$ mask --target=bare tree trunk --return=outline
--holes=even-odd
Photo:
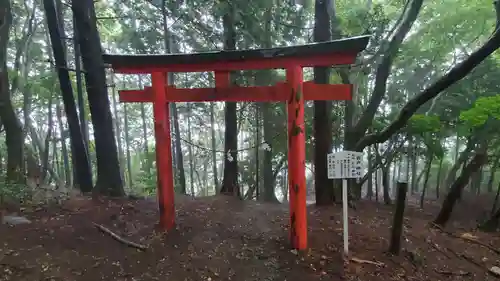
[[[482,167],[472,176],[471,181],[471,186],[472,190],[476,192],[477,195],[479,195],[481,191],[481,185],[483,176],[483,167]]]
[[[6,181],[19,183],[24,181],[23,170],[23,138],[22,127],[13,107],[11,100],[11,95],[9,87],[9,81],[7,63],[7,51],[9,40],[10,30],[12,23],[12,14],[9,0],[0,1],[0,19],[4,19],[0,25],[0,119],[5,130],[7,151],[7,166]]]
[[[68,122],[71,145],[72,158],[75,175],[73,182],[82,192],[88,192],[92,191],[92,175],[89,161],[83,137],[75,101],[71,82],[67,68],[66,53],[65,45],[62,40],[65,36],[63,23],[59,19],[58,14],[62,14],[62,5],[57,9],[52,0],[45,0],[44,4],[47,21],[47,25],[49,32],[52,45],[53,53],[58,75],[63,101],[65,111]]]
[[[331,127],[331,101],[314,101],[314,116],[313,123],[314,145],[314,180],[316,205],[327,205],[335,203],[335,194],[332,188],[333,181],[328,178],[327,169],[327,155],[331,149],[331,140],[332,136]],[[336,18],[335,9],[331,0],[322,0],[324,1],[315,0],[315,19],[313,35],[315,42],[319,42],[331,40],[330,18]],[[329,83],[330,69],[326,67],[314,67],[314,81],[318,84],[325,84]]]
[[[141,102],[140,106],[140,110],[142,126],[142,130],[144,146],[144,152],[146,156],[145,160],[141,161],[143,162],[143,169],[149,176],[151,173],[151,164],[150,157],[149,153],[148,130],[146,122],[146,115],[145,104]],[[139,84],[139,88],[142,88],[142,80],[140,74],[138,77]]]
[[[47,107],[48,107],[48,123],[47,128],[48,126],[47,132],[44,143],[44,148],[42,160],[42,179],[45,183],[47,177],[49,166],[49,160],[50,142],[52,135],[54,125],[53,124],[53,93],[50,93],[49,99]]]
[[[120,165],[120,174],[124,182],[125,175],[124,172],[124,168],[123,166],[125,161],[122,140],[122,133],[120,121],[121,116],[118,115],[120,115],[118,109],[117,92],[114,79],[114,75],[111,75],[112,100],[112,101],[114,120],[115,129],[116,141],[118,152],[118,157]]]
[[[174,137],[173,144],[176,167],[175,184],[180,186],[180,191],[183,195],[187,193],[184,165],[183,155],[182,151],[180,131],[179,125],[177,105],[173,102],[174,103],[170,103],[171,113],[173,121],[173,130],[175,135]],[[173,53],[175,50],[177,45],[168,27],[168,20],[167,1],[162,0],[161,3],[162,18],[163,16],[162,22],[164,34],[163,35],[165,49],[167,53]],[[168,80],[167,80],[170,85],[174,85],[175,79],[174,73],[169,72],[168,75]],[[191,175],[191,179],[193,178]]]
[[[453,181],[455,180],[456,174],[460,167],[468,158],[471,152],[475,145],[475,141],[471,138],[467,139],[467,143],[466,147],[460,154],[453,165],[449,171],[445,181],[445,188],[449,188]],[[457,156],[458,154],[458,149],[457,151]]]
[[[194,170],[195,168],[193,163],[194,159],[193,151],[192,149],[192,145],[189,144],[188,148],[189,156],[190,177],[190,181],[191,193],[192,196],[195,196],[194,177]],[[191,104],[187,102],[187,127],[188,133],[187,131],[188,136],[188,140],[191,144],[192,143],[191,130]]]
[[[85,100],[83,92],[82,74],[81,63],[81,57],[80,48],[78,44],[78,37],[77,35],[78,31],[76,27],[75,21],[75,17],[73,15],[73,43],[75,59],[75,68],[76,82],[77,94],[78,108],[81,128],[82,134],[84,141],[84,146],[85,144],[88,159],[90,159],[89,144],[89,130],[87,122],[85,106]]]
[[[410,181],[410,188],[411,194],[413,194],[419,190],[417,190],[416,181],[417,176],[416,173],[416,167],[415,162],[416,164],[415,149],[415,140],[414,136],[409,135],[409,150],[407,156],[407,164],[408,178]]]
[[[439,165],[437,177],[436,190],[436,198],[439,199],[440,197],[440,188],[442,180],[442,175],[443,165],[444,157],[442,154],[440,160]]]
[[[94,191],[103,195],[116,196],[124,196],[123,182],[120,173],[120,168],[116,143],[113,131],[113,123],[106,81],[106,76],[102,53],[101,44],[96,21],[94,4],[92,0],[80,0],[78,1],[72,1],[72,8],[77,29],[77,35],[82,57],[83,64],[85,71],[85,77],[89,104],[94,132],[94,138],[97,162],[97,180]]]
[[[260,122],[261,116],[260,111],[260,107],[258,103],[254,103],[255,115],[255,152],[255,184],[256,196],[256,200],[259,200],[260,196],[260,156],[259,152],[261,140],[260,133],[261,128],[260,127]]]
[[[497,189],[494,201],[492,207],[490,214],[493,215],[495,212],[497,208],[499,196],[500,196],[500,182],[497,187]]]
[[[56,115],[58,123],[60,133],[61,143],[61,151],[63,159],[64,170],[65,182],[67,187],[71,186],[72,184],[72,175],[70,166],[69,161],[69,157],[68,150],[66,145],[66,141],[67,135],[64,125],[62,121],[62,109],[61,107],[58,103],[56,106]]]
[[[181,137],[180,133],[179,120],[179,115],[176,103],[171,103],[174,127],[174,131],[175,135],[174,140],[176,153],[175,154],[177,158],[176,163],[177,161],[177,176],[180,187],[180,194],[187,194],[186,179],[184,165],[184,157],[182,151]]]
[[[238,143],[237,108],[237,103],[233,102],[225,102],[225,123],[224,144],[225,142],[224,168],[223,185],[222,183],[221,193],[241,197],[240,192],[240,188],[238,182],[238,155],[237,151]],[[224,37],[224,50],[236,50],[236,39],[234,15],[235,11],[234,10],[233,4],[229,4],[226,12],[223,17]]]
[[[368,149],[368,172],[369,176],[367,180],[367,198],[370,200],[372,200],[373,194],[373,173],[372,168],[373,170],[372,163],[372,146],[369,146]]]
[[[129,119],[127,107],[127,106],[126,102],[123,106],[124,114],[124,126],[125,140],[126,158],[127,166],[128,184],[130,189],[133,185],[132,170],[131,160],[130,145],[129,126],[129,122],[128,121]]]
[[[429,154],[425,168],[425,177],[423,186],[420,199],[420,208],[423,209],[424,207],[424,203],[426,192],[428,185],[429,178],[432,165],[432,162],[433,156]]]
[[[496,157],[495,161],[493,163],[490,167],[490,175],[487,186],[487,192],[490,193],[493,191],[493,185],[496,171],[500,163],[500,157]]]
[[[461,194],[463,189],[469,181],[472,174],[479,170],[482,165],[486,162],[487,156],[485,148],[481,148],[474,156],[472,159],[462,171],[460,175],[451,186],[447,196],[438,215],[434,221],[436,225],[444,226],[448,221],[451,216],[452,211],[456,202],[459,198]]]
[[[52,147],[53,155],[52,155],[54,163],[58,175],[60,178],[62,174],[64,177],[64,170],[61,166],[60,160],[59,158],[57,145],[57,141],[55,138],[56,135],[55,132],[56,129],[54,127],[54,132],[51,134],[55,137],[54,138],[52,142]]]
[[[217,194],[219,184],[217,166],[217,148],[216,144],[215,123],[215,117],[214,106],[215,106],[214,102],[210,102],[210,117],[211,129],[211,133],[212,165],[213,178],[214,190],[214,194]]]

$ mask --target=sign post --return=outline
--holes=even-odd
[[[348,151],[343,151],[339,152],[333,153],[327,155],[328,177],[330,179],[342,179],[342,193],[343,215],[343,231],[344,253],[347,257],[348,255],[348,206],[348,184],[347,179],[358,178],[362,178],[362,158],[363,154],[362,152]]]

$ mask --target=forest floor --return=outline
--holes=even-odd
[[[22,214],[32,220],[31,224],[12,226],[0,225],[0,280],[173,280],[211,281],[222,280],[248,281],[253,280],[303,281],[312,280],[358,280],[367,281],[410,280],[496,280],[488,271],[489,267],[500,264],[500,236],[477,232],[471,228],[475,219],[471,211],[480,209],[463,203],[458,208],[447,232],[428,226],[437,211],[437,204],[429,204],[425,211],[409,205],[405,218],[404,249],[398,257],[386,253],[392,217],[392,208],[373,202],[358,202],[356,210],[350,210],[350,262],[344,262],[342,258],[342,235],[341,208],[337,206],[320,208],[310,206],[309,211],[309,251],[300,253],[290,250],[287,242],[288,214],[287,205],[274,205],[238,200],[230,197],[216,196],[196,199],[181,197],[177,199],[177,228],[166,234],[155,232],[155,224],[157,220],[156,205],[152,200],[119,200],[76,198],[68,201],[63,206],[26,211]],[[95,224],[101,225],[129,240],[149,246],[143,251],[124,245],[98,229]],[[469,225],[460,222],[465,220]]]

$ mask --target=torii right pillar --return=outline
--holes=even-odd
[[[303,83],[303,72],[302,67],[297,65],[286,69],[287,86],[286,88],[289,92],[289,98],[287,102],[288,128],[288,170],[289,192],[290,216],[290,241],[294,249],[303,250],[307,249],[307,218],[306,195],[305,158],[305,131]]]

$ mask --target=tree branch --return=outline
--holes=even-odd
[[[419,108],[419,107],[435,97],[440,93],[469,74],[470,72],[490,55],[500,47],[500,29],[497,27],[492,36],[478,49],[474,52],[465,60],[454,67],[446,74],[419,94],[407,102],[396,119],[387,127],[378,133],[369,134],[358,141],[355,147],[358,150],[362,150],[367,146],[377,143],[381,143],[387,140],[405,126],[407,122]],[[498,26],[500,21],[500,1],[494,1],[495,7],[497,14],[497,22],[496,26]]]
[[[354,132],[363,135],[370,125],[377,111],[377,110],[385,95],[387,87],[387,82],[393,62],[397,55],[401,45],[404,39],[410,30],[413,24],[417,18],[422,6],[423,0],[411,0],[408,10],[404,12],[406,13],[399,26],[394,33],[394,35],[389,43],[380,63],[378,66],[376,71],[375,84],[369,103],[354,128]],[[386,44],[382,44],[382,47]]]

